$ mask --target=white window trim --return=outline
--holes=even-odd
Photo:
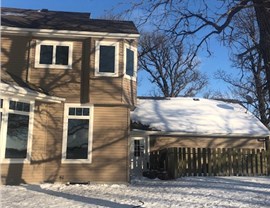
[[[78,104],[67,103],[69,104],[65,104],[64,113],[63,135],[62,152],[62,157],[61,162],[64,163],[73,163],[77,164],[84,163],[92,163],[92,152],[93,132],[93,123],[94,111],[94,107],[93,105],[85,104]],[[69,108],[72,107],[85,107],[89,108],[89,117],[88,115],[89,123],[89,130],[88,135],[89,133],[88,142],[88,159],[66,159],[67,138],[68,128],[68,120],[69,118],[82,119],[86,119],[87,116],[69,116]]]
[[[119,72],[119,42],[107,41],[96,41],[95,46],[95,76],[104,76],[113,77],[117,77]],[[100,52],[100,46],[115,46],[115,71],[114,73],[104,72],[99,72],[100,53]]]
[[[72,69],[72,62],[73,62],[72,58],[73,54],[72,55],[73,49],[73,44],[72,42],[62,41],[48,41],[46,40],[42,41],[38,40],[36,41],[35,60],[35,68],[45,68],[64,69]],[[40,59],[40,51],[41,45],[52,45],[53,47],[53,57],[52,64],[41,64],[39,63]],[[68,61],[68,65],[59,65],[55,64],[56,60],[56,46],[68,46],[69,48],[69,54]]]
[[[34,101],[24,100],[25,99],[6,98],[2,98],[3,100],[3,107],[1,110],[2,114],[1,129],[1,133],[0,138],[1,136],[0,145],[0,153],[1,151],[0,158],[0,162],[4,164],[9,163],[17,164],[20,163],[29,163],[31,162],[32,142],[33,132],[34,112]],[[8,117],[9,112],[10,113],[15,113],[21,115],[28,115],[29,117],[28,131],[27,150],[27,155],[25,159],[7,158],[5,158],[6,143],[7,137]],[[15,110],[10,110],[9,107],[9,102],[12,101],[16,101],[28,103],[30,104],[30,111],[28,112],[19,111]]]
[[[124,68],[124,72],[123,70],[124,76],[125,78],[130,79],[136,81],[137,77],[137,48],[130,45],[126,43],[124,45],[124,58],[123,62]],[[126,49],[129,49],[133,51],[134,53],[134,65],[133,74],[134,72],[133,76],[131,76],[127,74],[126,73],[126,60],[127,56]]]

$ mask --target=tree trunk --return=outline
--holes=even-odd
[[[270,0],[253,0],[255,7],[256,16],[258,24],[260,31],[260,43],[259,50],[261,51],[263,58],[266,72],[267,88],[269,97],[270,99]]]

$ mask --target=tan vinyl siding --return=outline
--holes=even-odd
[[[48,114],[46,104],[41,104],[40,102],[36,102],[35,105],[34,118],[33,135],[32,140],[31,159],[30,163],[18,164],[1,164],[1,173],[2,183],[7,184],[30,183],[42,183],[44,179],[44,171],[45,173],[44,165],[47,159],[46,154],[47,122],[47,118]]]
[[[134,101],[136,98],[136,82],[123,77],[123,56],[124,40],[114,40],[119,42],[119,77],[94,77],[95,53],[95,38],[89,38],[84,40],[43,38],[11,36],[12,37],[1,37],[1,48],[2,68],[7,70],[26,80],[54,96],[66,98],[66,103],[89,103],[94,105],[94,116],[92,152],[92,163],[74,164],[61,164],[63,136],[64,103],[57,104],[37,102],[35,104],[34,121],[32,145],[32,159],[30,164],[1,164],[2,183],[9,181],[12,183],[21,182],[30,183],[40,183],[46,181],[57,182],[65,182],[69,181],[76,182],[96,181],[105,182],[128,182],[128,145],[130,105],[134,105]],[[35,68],[35,60],[36,40],[68,41],[73,43],[73,60],[72,69]],[[106,40],[103,38],[98,40]]]
[[[99,39],[89,38],[85,40],[67,40],[73,43],[73,47],[72,60],[73,60],[72,69],[39,68],[35,68],[35,59],[36,41],[40,40],[67,41],[63,39],[54,39],[36,38],[12,36],[13,37],[2,37],[1,46],[2,50],[1,54],[2,62],[2,69],[5,69],[40,88],[52,95],[60,97],[66,98],[67,102],[79,102],[97,104],[109,103],[110,104],[127,104],[133,106],[136,99],[136,82],[123,77],[123,60],[124,40]],[[119,77],[95,77],[94,73],[95,67],[95,43],[97,40],[106,41],[106,40],[119,42]],[[136,46],[136,42],[132,42],[131,45]]]
[[[93,137],[92,150],[92,164],[85,163],[79,164],[62,164],[60,155],[62,148],[62,141],[57,133],[48,136],[47,145],[47,150],[48,154],[52,160],[46,163],[46,172],[45,181],[74,182],[103,181],[102,182],[128,182],[128,168],[127,164],[128,150],[127,146],[128,142],[128,126],[129,112],[128,108],[122,107],[102,107],[94,106],[94,113]],[[56,125],[56,120],[54,119],[50,121],[48,118],[49,123],[53,121]]]
[[[35,68],[35,52],[36,48],[33,46],[31,53],[31,62],[30,81],[31,83],[41,87],[41,88],[55,96],[62,97],[66,98],[68,102],[80,102],[80,97],[82,69],[82,62],[83,42],[81,41],[70,40],[68,41],[73,43],[72,61],[73,59],[72,69],[66,69],[44,68]],[[41,39],[35,39],[31,41],[36,44],[36,41]],[[66,41],[64,40],[54,39],[54,41]]]
[[[123,82],[123,92],[122,97],[123,95],[123,101],[124,103],[129,105],[134,106],[136,105],[137,95],[137,82],[129,79],[125,78]]]
[[[100,39],[91,39],[90,68],[90,103],[100,104],[104,103],[115,104],[123,104],[134,105],[134,101],[136,97],[136,86],[137,88],[136,82],[123,77],[123,62],[124,54],[123,56],[124,44],[124,40]],[[118,77],[95,77],[95,45],[96,41],[107,41],[105,40],[112,41],[119,41],[119,72]],[[135,43],[132,44],[135,45]]]
[[[150,142],[151,144],[151,151],[172,147],[181,147],[202,148],[251,148],[260,149],[264,148],[264,142],[258,141],[258,139],[256,138],[220,138],[214,137],[210,138],[202,137],[171,137],[161,136],[159,137],[151,136]]]
[[[122,78],[102,77],[98,78],[92,79],[90,81],[90,102],[95,104],[116,103],[120,104],[121,103],[122,95]]]
[[[1,39],[1,70],[6,70],[12,74],[16,75],[24,80],[26,80],[27,70],[29,59],[28,55],[29,43],[30,39],[27,37],[9,36],[11,37],[2,36]]]

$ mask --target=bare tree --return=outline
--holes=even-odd
[[[231,89],[234,95],[235,95],[248,106],[252,106],[251,110],[253,109],[255,115],[267,126],[269,126],[270,120],[270,100],[268,94],[268,89],[266,86],[266,75],[262,55],[259,50],[256,46],[259,44],[259,40],[258,27],[255,16],[255,13],[253,9],[247,9],[236,14],[235,18],[232,23],[234,27],[234,33],[229,37],[228,42],[233,52],[232,60],[235,67],[241,70],[240,77],[236,78],[223,71],[218,71],[217,78],[221,79],[231,85]]]
[[[178,38],[181,40],[187,40],[191,43],[191,38],[194,40],[199,40],[196,44],[196,49],[194,54],[194,58],[200,48],[205,47],[209,52],[209,38],[216,36],[223,40],[234,32],[234,29],[232,25],[232,20],[235,18],[236,14],[248,8],[253,8],[255,11],[256,20],[258,24],[259,43],[256,47],[259,52],[262,56],[266,76],[268,92],[270,98],[270,16],[270,0],[235,0],[213,1],[179,0],[158,0],[154,1],[140,0],[135,2],[129,11],[140,8],[139,9],[143,10],[144,18],[141,18],[141,24],[150,21],[161,30],[165,31],[169,34]]]
[[[200,73],[197,69],[199,62],[192,58],[192,51],[184,52],[184,48],[181,42],[169,38],[163,34],[159,33],[152,33],[144,33],[140,39],[139,54],[139,67],[149,73],[151,82],[156,84],[159,90],[155,95],[161,95],[166,97],[189,96],[193,96],[198,93],[201,89],[207,85],[207,80],[206,76]]]

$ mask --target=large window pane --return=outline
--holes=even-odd
[[[133,76],[134,74],[134,52],[132,50],[128,49],[126,49],[126,74],[130,76]]]
[[[68,65],[69,48],[68,46],[67,46],[57,46],[56,49],[56,64],[59,65]]]
[[[8,118],[7,138],[6,145],[5,158],[26,158],[27,154],[27,150],[28,132],[29,120],[29,116],[9,113]]]
[[[68,131],[67,146],[66,159],[88,159],[88,144],[89,120],[83,119],[69,119],[68,122]]]
[[[53,56],[53,46],[49,45],[41,45],[40,48],[40,64],[52,64]]]
[[[114,73],[115,71],[115,47],[113,46],[100,46],[100,53],[99,68],[99,72],[105,72]]]

